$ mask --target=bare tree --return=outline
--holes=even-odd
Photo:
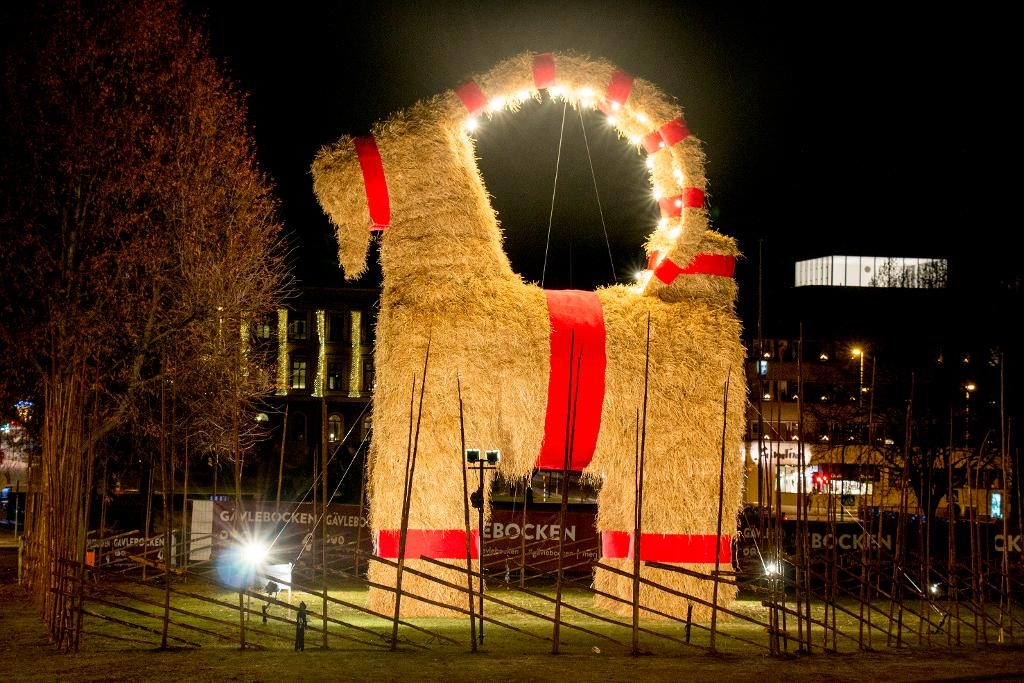
[[[4,397],[28,394],[40,406],[42,454],[25,541],[33,561],[25,578],[59,645],[68,606],[56,589],[64,562],[82,559],[90,456],[107,435],[129,423],[152,424],[159,420],[158,398],[169,380],[190,389],[181,393],[185,412],[218,420],[264,389],[267,375],[245,351],[244,324],[276,308],[287,281],[286,256],[271,183],[258,169],[243,99],[210,56],[205,36],[183,15],[178,0],[145,0],[140,2],[44,0],[11,15],[18,20],[4,53],[2,103],[0,194],[0,262],[3,359]],[[224,390],[237,399],[226,405]]]

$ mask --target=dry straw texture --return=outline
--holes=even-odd
[[[376,337],[376,383],[373,408],[374,434],[369,463],[370,523],[375,532],[403,527],[403,492],[409,471],[413,472],[407,528],[461,532],[478,521],[466,508],[464,447],[500,449],[502,472],[511,479],[529,476],[542,445],[549,376],[550,324],[544,291],[515,274],[503,249],[502,232],[475,161],[473,140],[465,131],[466,108],[453,90],[392,116],[372,128],[386,176],[392,223],[379,239],[384,281]],[[585,474],[603,479],[598,518],[600,531],[633,531],[635,523],[637,445],[643,442],[644,474],[641,526],[643,533],[718,534],[720,503],[724,533],[729,533],[739,505],[741,442],[745,396],[739,322],[734,311],[736,287],[732,277],[684,274],[667,285],[653,278],[644,289],[616,285],[598,290],[607,334],[606,391],[595,458]],[[337,229],[340,263],[350,279],[364,272],[370,239],[370,220],[362,174],[350,137],[321,149],[313,164],[314,192]],[[738,256],[734,240],[709,230],[705,208],[696,206],[653,234],[645,247],[685,266],[698,252]],[[651,185],[669,196],[688,188],[706,189],[700,142],[692,136],[652,154]],[[625,106],[617,114],[617,128],[624,139],[640,139],[683,113],[654,86],[637,77]],[[557,86],[573,106],[586,106],[588,93],[603,94],[616,68],[608,63],[574,54],[554,55]],[[505,108],[517,109],[516,92],[540,99],[533,78],[533,55],[524,53],[473,79],[487,96],[512,95]],[[464,598],[438,583],[404,574],[401,588],[462,609]],[[676,590],[711,600],[710,582],[646,568],[643,574]],[[598,569],[596,587],[629,600],[633,581]],[[381,563],[371,564],[371,580],[390,587],[396,584],[395,569]],[[444,609],[403,597],[402,614],[436,614]],[[393,606],[391,591],[379,590],[369,597],[375,610]],[[437,576],[436,566],[412,558],[406,565]],[[475,489],[476,470],[469,471],[469,490]],[[713,565],[687,565],[705,573]],[[459,586],[465,578],[441,576]],[[618,560],[629,571],[633,562]]]

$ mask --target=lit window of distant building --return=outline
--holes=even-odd
[[[871,287],[888,288],[943,289],[947,286],[947,263],[946,259],[861,256],[843,256],[833,255],[795,262],[795,286]]]
[[[308,321],[305,312],[298,312],[294,311],[289,313],[288,326],[288,339],[299,341],[308,339]]]
[[[331,360],[328,362],[327,377],[327,387],[329,391],[344,391],[348,389],[347,380],[349,375],[348,371],[349,363],[344,360]]]
[[[342,417],[338,414],[331,414],[328,419],[327,432],[327,437],[329,442],[338,442],[342,440],[343,436],[343,430],[344,426]]]
[[[290,380],[290,387],[294,389],[306,389],[307,361],[299,359],[293,359],[291,363]]]

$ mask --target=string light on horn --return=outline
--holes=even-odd
[[[577,79],[571,69],[557,70],[553,53],[533,54],[531,87],[518,80],[514,86],[518,90],[499,94],[485,93],[484,87],[499,89],[493,78],[466,81],[454,90],[465,112],[464,129],[467,135],[476,135],[483,124],[480,119],[485,116],[493,120],[495,113],[503,110],[514,112],[530,101],[559,103],[601,112],[609,125],[641,154],[648,173],[653,200],[658,204],[661,214],[651,235],[648,248],[662,254],[644,270],[642,288],[659,281],[668,283],[677,275],[705,274],[726,275],[727,266],[706,259],[680,266],[678,260],[690,261],[690,245],[681,244],[682,235],[688,234],[689,209],[703,209],[705,199],[703,189],[692,186],[685,161],[692,155],[690,148],[681,146],[692,135],[681,113],[666,117],[664,108],[657,108],[654,117],[637,107],[645,107],[646,90],[635,93],[633,76],[617,69],[603,85]]]

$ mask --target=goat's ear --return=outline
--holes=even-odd
[[[316,155],[312,164],[313,188],[321,207],[334,226],[338,245],[338,259],[347,280],[357,280],[366,270],[371,233],[369,229],[371,221],[361,166],[351,137],[344,136],[335,142],[322,148]]]

